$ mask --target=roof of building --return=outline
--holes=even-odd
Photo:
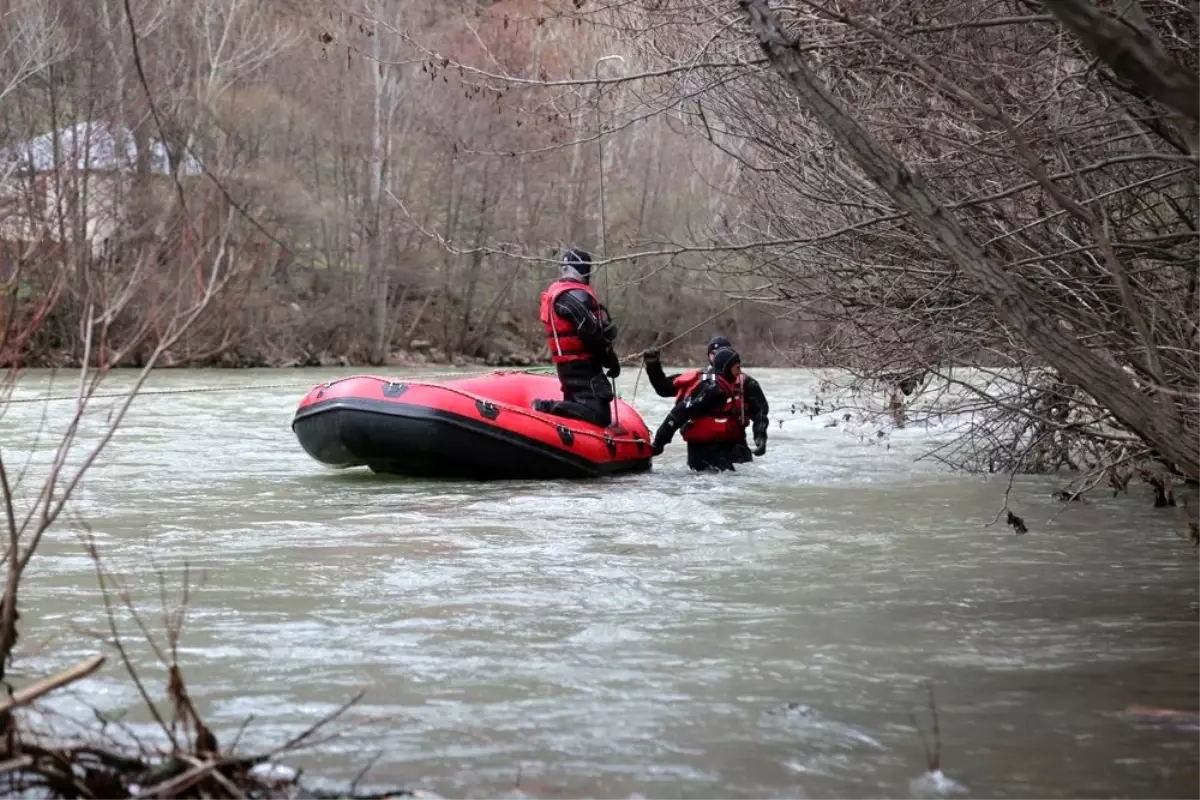
[[[134,136],[127,128],[115,128],[104,121],[88,121],[58,130],[61,160],[68,168],[73,164],[76,170],[134,171],[137,152]],[[53,133],[46,133],[14,147],[0,150],[0,165],[20,170],[49,171],[55,168]],[[160,140],[150,139],[150,171],[159,174],[169,174],[169,162],[166,148]],[[202,172],[199,162],[189,153],[184,158],[179,172],[184,175],[196,175]]]

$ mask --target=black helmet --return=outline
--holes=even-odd
[[[577,271],[586,283],[590,277],[592,266],[591,256],[587,251],[581,248],[572,248],[564,252],[562,263],[563,267],[570,267]]]
[[[732,368],[741,363],[740,355],[732,347],[721,347],[716,350],[713,358],[712,367],[715,373],[730,381],[734,380],[732,373]]]
[[[709,341],[706,354],[710,355],[716,350],[720,348],[732,348],[732,345],[729,339],[721,335],[714,335]]]

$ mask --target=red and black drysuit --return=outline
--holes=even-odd
[[[678,429],[687,444],[687,463],[692,470],[735,470],[734,464],[741,461],[741,451],[744,447],[744,429],[747,421],[742,376],[733,376],[731,369],[741,360],[732,349],[717,350],[712,369],[685,373],[675,378],[676,403],[656,432],[652,449],[653,455],[660,455]]]
[[[536,400],[533,406],[539,411],[577,419],[605,427],[611,423],[611,405],[615,395],[609,379],[619,376],[620,364],[612,346],[617,331],[606,309],[586,282],[565,277],[552,283],[542,294],[540,312],[552,361],[556,366],[564,400]]]
[[[734,463],[745,463],[753,460],[753,455],[765,455],[769,417],[769,406],[759,382],[752,377],[743,373],[741,377],[741,388],[746,420],[751,427],[756,449],[752,452],[747,442],[745,425],[741,426],[738,445],[733,456]],[[647,350],[644,355],[645,373],[654,391],[661,397],[677,397],[680,381],[701,373],[697,371],[667,376],[660,361],[658,350]],[[714,337],[713,342],[719,342],[727,348],[729,341],[721,337]],[[708,349],[710,353],[718,349],[711,344]]]

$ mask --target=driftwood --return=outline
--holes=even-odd
[[[105,657],[98,654],[54,675],[38,682],[17,692],[0,704],[0,715],[9,713],[16,708],[24,706],[57,689],[70,684],[95,672],[105,662]]]

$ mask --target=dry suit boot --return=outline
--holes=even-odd
[[[566,418],[575,419],[602,427],[608,427],[611,423],[611,411],[608,404],[584,403],[573,400],[553,401],[537,400],[535,404],[535,410]],[[544,408],[538,405],[544,403]]]
[[[564,400],[533,400],[533,408],[537,411],[582,421],[607,428],[612,422],[611,407],[614,396],[611,385],[601,370],[586,361],[558,365],[557,369]]]

